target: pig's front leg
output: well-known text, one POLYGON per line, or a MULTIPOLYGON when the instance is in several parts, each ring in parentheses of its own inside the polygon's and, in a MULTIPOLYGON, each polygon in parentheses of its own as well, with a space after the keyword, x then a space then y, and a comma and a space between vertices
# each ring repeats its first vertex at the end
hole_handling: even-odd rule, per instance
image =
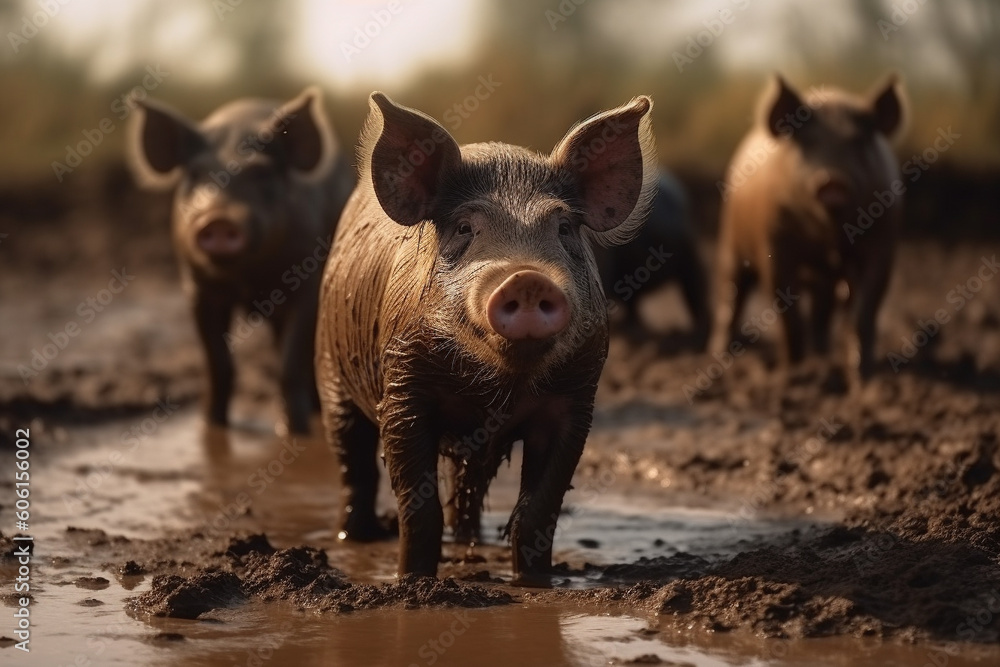
POLYGON ((388 395, 379 405, 379 423, 390 481, 398 504, 400 538, 398 575, 411 574, 435 577, 440 559, 444 524, 442 507, 439 499, 437 470, 440 435, 433 426, 428 407, 416 401, 388 395))
POLYGON ((225 335, 229 329, 235 302, 231 295, 212 288, 199 286, 195 291, 193 308, 198 334, 206 354, 209 374, 208 383, 208 394, 206 398, 206 417, 210 424, 225 426, 228 422, 228 408, 232 393, 234 380, 234 370, 231 352, 226 341, 225 335))
POLYGON ((541 422, 526 433, 522 443, 524 450, 519 497, 510 521, 514 583, 521 585, 550 585, 549 575, 552 565, 552 551, 556 526, 565 493, 569 488, 590 429, 593 398, 591 395, 588 407, 585 400, 572 408, 570 422, 558 430, 541 422))

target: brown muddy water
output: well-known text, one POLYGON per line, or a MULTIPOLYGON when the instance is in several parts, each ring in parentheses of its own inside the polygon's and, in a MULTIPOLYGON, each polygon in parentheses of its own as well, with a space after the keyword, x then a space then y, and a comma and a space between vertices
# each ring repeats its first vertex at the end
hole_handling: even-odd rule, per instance
MULTIPOLYGON (((287 440, 273 436, 263 424, 245 423, 229 432, 206 432, 195 412, 185 408, 159 424, 144 417, 92 427, 50 429, 35 440, 33 478, 33 589, 31 653, 25 656, 6 644, 0 651, 0 663, 42 665, 175 665, 215 667, 238 665, 584 665, 643 664, 704 665, 942 665, 999 664, 995 649, 964 646, 959 656, 950 645, 927 643, 916 646, 846 638, 795 640, 762 639, 745 633, 710 633, 672 625, 643 609, 611 608, 557 591, 610 585, 588 574, 586 562, 608 565, 687 553, 711 562, 729 558, 750 545, 786 542, 808 526, 792 520, 745 518, 725 508, 664 508, 649 490, 615 479, 593 481, 569 493, 555 546, 556 560, 570 564, 554 591, 539 592, 493 583, 515 597, 514 604, 485 608, 391 608, 338 614, 309 611, 286 601, 254 601, 210 611, 193 620, 127 615, 126 599, 151 589, 151 573, 122 573, 119 562, 108 562, 99 547, 124 535, 140 562, 169 559, 195 527, 210 534, 264 533, 276 548, 304 545, 325 549, 331 564, 357 582, 382 583, 394 581, 395 544, 349 545, 337 542, 334 532, 338 495, 334 460, 320 439, 287 440), (143 545, 169 536, 158 548, 143 545)), ((509 582, 509 560, 498 534, 514 501, 519 460, 516 455, 492 487, 484 522, 485 544, 477 548, 494 576, 509 582)), ((15 572, 8 564, 0 572, 3 589, 8 591, 15 572)), ((382 503, 390 509, 392 496, 383 488, 382 503)), ((445 554, 461 555, 453 544, 445 554)))

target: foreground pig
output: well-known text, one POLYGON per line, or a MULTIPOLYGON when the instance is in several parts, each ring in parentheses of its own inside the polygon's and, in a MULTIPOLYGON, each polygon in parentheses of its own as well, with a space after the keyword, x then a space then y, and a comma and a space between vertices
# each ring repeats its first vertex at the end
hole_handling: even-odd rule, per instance
POLYGON ((132 167, 140 181, 151 188, 175 188, 172 222, 174 244, 180 260, 184 283, 192 298, 197 330, 207 356, 209 375, 207 418, 212 424, 225 425, 234 379, 232 351, 266 319, 280 343, 282 367, 281 388, 288 428, 295 432, 308 432, 310 414, 319 408, 313 367, 315 326, 320 279, 334 225, 353 184, 348 165, 338 152, 317 90, 310 89, 286 104, 246 98, 226 104, 198 125, 159 103, 145 102, 133 125, 129 148, 132 167), (230 331, 237 306, 246 310, 230 331))
POLYGON ((465 505, 480 508, 487 486, 515 441, 524 440, 520 497, 509 521, 515 578, 523 583, 542 576, 551 566, 552 538, 561 506, 591 426, 594 395, 608 348, 607 307, 589 242, 624 243, 642 223, 657 180, 650 124, 651 101, 644 96, 578 125, 546 156, 497 142, 460 147, 442 126, 422 113, 399 106, 375 92, 360 148, 360 183, 345 209, 324 278, 317 343, 317 363, 325 426, 342 464, 345 497, 340 537, 363 540, 382 536, 374 511, 379 468, 375 453, 381 436, 386 464, 399 509, 400 535, 399 572, 434 576, 441 553, 443 514, 438 494, 438 454, 454 458, 471 499, 465 505))
POLYGON ((675 281, 681 289, 691 322, 696 347, 700 349, 706 344, 710 323, 706 275, 689 221, 687 201, 682 185, 669 173, 661 172, 648 220, 634 240, 617 248, 594 247, 606 295, 617 302, 614 307, 624 311, 623 324, 634 328, 640 324, 638 305, 641 296, 675 281))
POLYGON ((730 340, 739 332, 755 340, 768 325, 780 319, 783 362, 801 361, 806 344, 801 295, 810 295, 809 328, 813 346, 819 354, 827 354, 838 283, 845 281, 849 292, 846 321, 851 333, 847 341, 848 372, 854 382, 872 371, 876 317, 890 277, 901 215, 902 181, 890 144, 904 123, 904 97, 894 76, 863 99, 826 87, 802 97, 777 76, 755 127, 739 146, 729 168, 724 192, 719 245, 717 314, 711 347, 714 353, 723 355, 730 340), (739 318, 750 287, 759 279, 769 308, 740 327, 739 318), (886 203, 877 219, 869 222, 868 213, 879 199, 886 203))

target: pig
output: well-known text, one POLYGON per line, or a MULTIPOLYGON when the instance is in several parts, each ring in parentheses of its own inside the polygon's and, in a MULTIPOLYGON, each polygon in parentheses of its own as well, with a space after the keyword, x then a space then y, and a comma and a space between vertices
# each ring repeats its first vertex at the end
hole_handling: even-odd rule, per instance
POLYGON ((547 156, 502 143, 459 145, 438 122, 377 92, 370 97, 370 113, 360 140, 359 183, 343 213, 323 280, 317 336, 317 367, 325 431, 341 462, 343 501, 339 538, 370 541, 386 535, 374 511, 379 473, 375 454, 381 437, 385 465, 399 507, 399 573, 436 577, 444 526, 438 481, 439 455, 456 463, 470 497, 464 504, 478 511, 490 481, 516 441, 524 442, 519 499, 507 525, 516 583, 546 582, 557 518, 590 429, 596 387, 608 350, 608 310, 590 243, 619 244, 628 240, 643 222, 656 187, 655 151, 651 130, 651 99, 641 96, 621 107, 597 115, 572 128, 547 156))
POLYGON ((693 340, 697 349, 702 350, 707 342, 710 324, 707 275, 699 254, 689 220, 688 205, 683 187, 677 179, 667 171, 661 171, 657 188, 648 221, 633 241, 617 248, 594 247, 605 293, 616 300, 611 309, 623 311, 622 326, 635 330, 641 323, 638 308, 638 296, 673 282, 680 287, 692 325, 693 340))
POLYGON ((717 306, 711 350, 721 356, 739 331, 755 340, 768 322, 780 321, 780 366, 786 368, 804 359, 808 339, 817 354, 829 355, 832 316, 846 285, 845 370, 855 387, 873 372, 876 317, 890 278, 900 224, 902 204, 900 172, 889 141, 898 138, 905 123, 906 103, 901 81, 893 74, 864 97, 825 87, 801 96, 778 74, 763 99, 757 121, 732 158, 723 191, 717 271, 717 306), (758 281, 774 311, 739 327, 739 318, 750 288, 758 281), (862 231, 857 228, 862 215, 883 192, 897 192, 880 217, 862 231), (802 310, 802 294, 809 294, 808 333, 802 310))
POLYGON ((270 324, 281 351, 281 392, 287 429, 297 433, 308 432, 310 415, 319 409, 313 362, 319 287, 334 225, 353 187, 353 175, 336 142, 324 110, 320 90, 311 87, 287 103, 245 98, 226 104, 197 124, 163 104, 149 99, 141 103, 131 126, 128 147, 129 164, 140 183, 152 189, 173 190, 172 239, 179 260, 184 287, 191 297, 195 324, 209 366, 205 416, 210 424, 226 426, 234 381, 233 349, 264 319, 270 324), (248 313, 241 327, 229 333, 237 306, 248 313))

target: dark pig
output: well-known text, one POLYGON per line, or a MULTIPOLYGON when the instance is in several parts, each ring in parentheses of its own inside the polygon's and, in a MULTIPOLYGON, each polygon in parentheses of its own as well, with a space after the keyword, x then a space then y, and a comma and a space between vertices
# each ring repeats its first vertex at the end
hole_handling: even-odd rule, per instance
POLYGON ((806 325, 803 319, 801 295, 809 294, 810 307, 808 333, 816 353, 829 353, 831 321, 837 302, 838 285, 842 282, 847 286, 847 369, 854 384, 872 371, 876 317, 890 278, 901 215, 901 174, 889 143, 903 128, 905 102, 901 85, 893 76, 864 98, 824 87, 802 97, 779 76, 766 96, 756 125, 739 146, 730 164, 724 189, 719 246, 717 311, 711 348, 715 354, 723 355, 730 341, 739 331, 754 341, 769 321, 781 320, 783 366, 803 359, 806 346, 806 325), (739 317, 750 287, 758 280, 773 311, 739 326, 739 317), (860 214, 887 192, 894 196, 878 219, 857 234, 860 214))
POLYGON ((521 583, 544 577, 551 565, 552 539, 560 509, 591 426, 594 396, 608 348, 608 311, 590 241, 615 244, 627 241, 643 221, 657 181, 650 121, 651 101, 646 96, 591 118, 571 130, 547 156, 498 142, 459 146, 438 122, 374 92, 360 146, 360 182, 344 211, 324 278, 317 338, 317 364, 325 427, 341 461, 344 499, 340 538, 366 540, 383 535, 374 513, 378 475, 376 451, 381 436, 390 481, 398 502, 400 530, 399 572, 435 576, 441 552, 443 513, 438 490, 439 454, 454 460, 470 495, 469 507, 480 509, 487 486, 515 441, 523 441, 524 458, 519 499, 508 524, 515 577, 521 583))
POLYGON ((624 310, 623 325, 634 328, 640 324, 638 305, 640 295, 649 293, 664 285, 676 282, 681 290, 691 322, 696 347, 701 350, 707 342, 710 320, 706 271, 698 251, 689 219, 688 204, 683 186, 669 172, 661 171, 656 192, 648 220, 634 240, 616 248, 594 247, 606 295, 617 301, 611 308, 624 310))
POLYGON ((232 349, 254 328, 267 319, 279 342, 282 361, 281 388, 288 428, 295 432, 308 432, 310 414, 319 408, 313 367, 315 326, 320 282, 333 228, 353 185, 353 177, 328 124, 318 89, 310 88, 287 104, 247 98, 228 103, 197 125, 161 103, 144 101, 131 128, 129 151, 134 174, 149 188, 174 189, 172 234, 186 290, 191 294, 197 330, 207 356, 209 375, 207 417, 210 423, 225 426, 234 380, 232 349), (236 307, 245 308, 247 318, 229 333, 236 307))

